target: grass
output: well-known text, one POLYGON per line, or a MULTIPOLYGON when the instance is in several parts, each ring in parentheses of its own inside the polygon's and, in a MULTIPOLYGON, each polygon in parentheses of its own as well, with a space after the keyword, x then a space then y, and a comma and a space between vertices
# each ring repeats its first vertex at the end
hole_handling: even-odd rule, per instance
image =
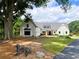
POLYGON ((73 35, 69 37, 73 38, 71 39, 79 39, 79 35, 73 35))
POLYGON ((72 39, 69 37, 54 37, 52 38, 40 38, 44 41, 42 41, 43 45, 43 48, 47 51, 51 52, 55 54, 59 53, 69 44, 75 40, 73 39, 72 39))

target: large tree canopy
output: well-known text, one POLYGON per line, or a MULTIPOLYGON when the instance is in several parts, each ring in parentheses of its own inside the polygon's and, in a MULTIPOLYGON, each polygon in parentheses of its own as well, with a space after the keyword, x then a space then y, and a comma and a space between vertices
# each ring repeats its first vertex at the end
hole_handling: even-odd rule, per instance
POLYGON ((0 15, 2 18, 4 22, 4 27, 5 35, 5 39, 8 39, 6 38, 10 39, 13 35, 12 36, 13 32, 12 33, 13 29, 13 20, 17 17, 19 17, 25 13, 25 9, 28 8, 32 9, 33 8, 32 4, 33 5, 37 6, 35 7, 40 6, 47 2, 47 0, 0 0, 0 15))
MULTIPOLYGON (((34 6, 38 7, 42 5, 46 5, 44 4, 49 0, 0 0, 0 18, 1 16, 4 22, 4 27, 5 39, 9 38, 7 39, 9 39, 13 37, 12 33, 13 35, 13 20, 17 17, 19 17, 25 13, 25 9, 29 8, 32 9, 33 9, 33 5, 36 5, 34 6)), ((67 4, 68 2, 68 0, 56 0, 60 6, 60 3, 63 7, 63 9, 67 9, 65 8, 67 7, 64 8, 65 5, 67 6, 66 2, 67 4)), ((29 18, 27 16, 24 17, 29 18)))
POLYGON ((45 5, 43 4, 47 2, 47 0, 1 0, 0 3, 0 16, 4 17, 6 17, 4 16, 9 17, 9 13, 12 13, 14 17, 15 16, 19 16, 24 14, 25 12, 26 7, 27 8, 31 8, 32 10, 33 6, 32 5, 38 6, 45 5))

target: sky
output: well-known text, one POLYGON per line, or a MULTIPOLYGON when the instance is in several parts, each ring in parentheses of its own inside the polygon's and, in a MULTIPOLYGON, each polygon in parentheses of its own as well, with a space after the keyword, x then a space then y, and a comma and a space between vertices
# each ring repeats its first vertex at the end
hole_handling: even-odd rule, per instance
POLYGON ((36 8, 35 6, 33 10, 31 10, 27 9, 27 12, 30 13, 31 13, 32 17, 32 19, 36 22, 53 22, 66 23, 70 23, 70 22, 75 20, 79 20, 79 0, 70 0, 71 6, 71 8, 67 11, 69 12, 65 13, 64 12, 60 7, 55 0, 49 0, 51 1, 47 3, 47 7, 42 7, 36 8))

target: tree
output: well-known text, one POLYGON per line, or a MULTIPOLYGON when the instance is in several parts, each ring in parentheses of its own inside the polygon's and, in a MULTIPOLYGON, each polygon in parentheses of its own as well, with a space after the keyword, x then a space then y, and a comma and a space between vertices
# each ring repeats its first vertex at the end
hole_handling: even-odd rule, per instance
POLYGON ((33 4, 37 6, 35 7, 43 5, 46 1, 47 3, 47 0, 0 0, 0 15, 2 18, 4 22, 5 38, 5 39, 9 39, 13 37, 13 20, 17 17, 19 17, 25 13, 25 9, 28 8, 32 9, 33 7, 32 6, 33 4))
POLYGON ((14 24, 13 29, 13 33, 15 37, 19 36, 20 32, 20 28, 23 23, 24 25, 24 20, 19 19, 21 18, 16 18, 14 24))
POLYGON ((3 39, 4 35, 4 24, 2 18, 0 16, 0 39, 3 39))
MULTIPOLYGON (((19 17, 25 13, 25 9, 28 8, 32 9, 34 7, 31 5, 36 5, 34 6, 38 7, 42 5, 46 5, 44 4, 49 0, 0 0, 0 15, 2 18, 4 22, 4 27, 5 39, 9 39, 13 37, 13 20, 17 17, 19 17)), ((65 1, 63 0, 58 0, 58 1, 56 0, 59 4, 63 4, 62 5, 63 7, 67 4, 62 1, 65 1), (60 1, 61 2, 63 3, 60 3, 58 2, 60 1)), ((69 0, 65 0, 67 3, 68 1, 69 0)))
POLYGON ((79 20, 75 20, 77 21, 74 21, 70 23, 69 24, 69 28, 71 33, 79 33, 79 20))

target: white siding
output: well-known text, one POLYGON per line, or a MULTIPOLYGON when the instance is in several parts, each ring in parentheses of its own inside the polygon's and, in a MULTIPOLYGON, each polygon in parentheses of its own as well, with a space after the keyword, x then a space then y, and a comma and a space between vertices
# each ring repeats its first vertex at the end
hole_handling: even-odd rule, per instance
POLYGON ((60 26, 60 27, 56 32, 56 34, 61 35, 69 35, 69 28, 63 25, 64 26, 60 26), (60 32, 60 33, 59 34, 59 32, 60 32))
POLYGON ((37 27, 36 30, 36 37, 40 36, 41 32, 41 29, 37 27))
POLYGON ((20 36, 25 37, 26 37, 24 34, 24 28, 27 28, 26 25, 29 24, 29 28, 31 29, 31 35, 29 36, 35 36, 36 34, 35 35, 36 31, 35 27, 32 22, 29 22, 27 23, 22 26, 21 25, 20 32, 20 36))
MULTIPOLYGON (((26 37, 24 34, 24 28, 27 28, 27 26, 25 25, 29 24, 29 28, 32 30, 30 30, 31 34, 30 36, 37 36, 35 37, 41 36, 39 35, 43 32, 41 31, 46 31, 47 29, 43 29, 39 28, 40 27, 35 27, 35 26, 31 21, 27 23, 22 26, 21 25, 20 32, 20 36, 25 37, 26 37)), ((63 24, 56 30, 54 30, 50 28, 51 29, 48 29, 48 30, 52 32, 52 34, 63 35, 69 35, 70 32, 68 27, 63 24), (60 32, 60 33, 59 34, 59 32, 60 32), (66 34, 66 32, 67 32, 67 33, 66 34)))

